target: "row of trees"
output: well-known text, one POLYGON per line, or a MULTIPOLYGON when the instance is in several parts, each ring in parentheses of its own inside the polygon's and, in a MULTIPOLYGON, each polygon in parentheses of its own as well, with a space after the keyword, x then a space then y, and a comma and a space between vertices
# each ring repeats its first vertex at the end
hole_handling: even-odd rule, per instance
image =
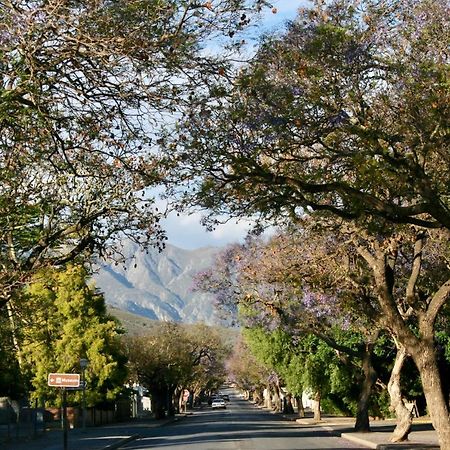
MULTIPOLYGON (((147 334, 136 336, 125 334, 117 319, 107 313, 103 296, 87 283, 87 273, 83 266, 71 266, 64 270, 49 270, 39 272, 14 304, 13 316, 2 315, 0 396, 7 396, 16 399, 29 394, 31 402, 37 401, 40 405, 57 406, 61 400, 58 390, 47 385, 48 374, 52 372, 67 373, 81 373, 80 359, 86 359, 90 362, 85 372, 87 406, 112 402, 135 384, 147 388, 152 398, 152 411, 157 419, 172 413, 179 407, 177 401, 185 388, 191 392, 194 400, 204 393, 218 388, 225 379, 224 362, 229 350, 218 331, 204 325, 183 326, 172 323, 154 323, 147 334)), ((72 403, 81 404, 81 391, 68 392, 72 403)))
MULTIPOLYGON (((214 269, 201 274, 198 281, 199 287, 215 293, 221 307, 229 311, 238 311, 240 319, 257 339, 250 338, 251 346, 258 358, 281 377, 292 394, 299 395, 299 385, 313 392, 317 400, 332 392, 335 402, 343 412, 356 414, 356 429, 369 431, 369 412, 376 396, 382 395, 380 385, 389 391, 391 409, 395 411, 399 422, 394 437, 395 441, 405 439, 410 429, 412 416, 405 404, 405 398, 418 396, 407 391, 417 384, 416 372, 406 360, 411 355, 420 373, 423 389, 428 403, 433 385, 437 385, 432 397, 446 405, 450 391, 447 381, 450 368, 448 338, 448 309, 445 304, 448 293, 448 242, 440 231, 423 236, 406 227, 403 233, 368 236, 361 229, 356 233, 342 233, 342 225, 337 229, 319 229, 315 219, 311 224, 275 235, 267 242, 261 239, 249 239, 246 244, 227 249, 214 269), (377 257, 382 260, 384 277, 380 283, 374 267, 368 262, 377 257), (346 392, 344 386, 359 386, 357 392, 346 392), (402 369, 405 365, 408 370, 402 379, 402 369), (264 348, 260 345, 266 340, 271 341, 264 348), (340 383, 329 384, 338 379, 340 383)), ((380 411, 372 410, 372 415, 380 415, 380 411)))
POLYGON ((389 391, 398 417, 403 420, 399 439, 406 435, 410 422, 397 387, 399 371, 407 355, 411 357, 419 371, 427 406, 443 450, 450 447, 450 421, 448 397, 439 368, 442 349, 437 337, 448 332, 447 314, 450 285, 448 266, 449 208, 449 85, 448 80, 449 4, 443 0, 402 1, 338 0, 327 2, 316 0, 311 8, 302 10, 284 33, 264 38, 253 60, 229 83, 224 82, 181 120, 177 137, 166 136, 172 152, 178 153, 178 180, 189 179, 188 189, 180 193, 182 204, 212 209, 211 224, 222 214, 235 217, 254 215, 262 226, 267 223, 285 225, 287 230, 266 245, 248 244, 249 256, 235 256, 226 274, 231 275, 222 287, 212 274, 209 289, 224 289, 219 298, 251 306, 250 316, 266 327, 284 326, 293 338, 306 325, 340 353, 359 361, 366 384, 361 390, 359 424, 368 425, 362 414, 370 388, 377 379, 369 361, 379 332, 388 332, 398 350, 389 391), (333 326, 342 329, 349 325, 362 336, 358 351, 345 350, 329 333, 333 326))
POLYGON ((190 401, 196 403, 202 395, 213 392, 219 388, 226 378, 225 361, 229 351, 218 331, 201 324, 187 327, 169 323, 161 323, 156 325, 150 334, 126 339, 125 344, 130 366, 131 379, 148 389, 152 402, 153 412, 156 418, 162 418, 166 414, 173 415, 175 410, 179 410, 180 403, 185 389, 189 390, 191 397, 190 401))
POLYGON ((88 379, 90 403, 114 396, 125 379, 124 356, 118 343, 119 326, 105 311, 102 297, 86 285, 85 267, 102 256, 121 261, 120 244, 123 239, 130 239, 142 246, 164 246, 164 233, 158 224, 163 212, 156 207, 151 190, 165 179, 167 170, 158 153, 158 132, 175 116, 197 101, 196 92, 203 89, 202 81, 221 78, 230 65, 226 55, 213 55, 203 48, 215 39, 221 46, 226 36, 234 51, 239 45, 238 34, 265 5, 265 1, 222 0, 214 3, 177 0, 72 1, 66 0, 35 1, 7 0, 1 3, 0 18, 0 275, 1 356, 0 388, 4 394, 14 397, 31 389, 35 397, 55 397, 46 386, 47 372, 78 370, 78 357, 89 358, 88 379))

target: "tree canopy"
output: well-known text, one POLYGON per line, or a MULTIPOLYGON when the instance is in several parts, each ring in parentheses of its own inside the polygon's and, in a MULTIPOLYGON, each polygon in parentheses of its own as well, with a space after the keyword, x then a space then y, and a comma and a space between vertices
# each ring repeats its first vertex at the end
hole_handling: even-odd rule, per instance
POLYGON ((192 108, 180 125, 180 131, 169 149, 177 148, 182 176, 192 180, 184 200, 189 204, 210 208, 214 214, 257 215, 277 221, 286 218, 295 220, 307 210, 330 212, 347 219, 366 219, 376 222, 376 217, 397 223, 410 223, 431 227, 450 227, 448 195, 449 175, 449 95, 448 44, 450 36, 449 5, 445 0, 358 1, 354 0, 338 0, 327 2, 316 0, 312 8, 302 10, 284 33, 264 37, 252 62, 243 68, 221 96, 215 96, 192 108))
MULTIPOLYGON (((58 390, 48 386, 48 373, 81 373, 80 358, 88 358, 89 364, 84 377, 87 383, 86 394, 87 404, 92 405, 102 401, 114 399, 121 390, 126 379, 125 356, 119 345, 119 336, 122 331, 117 321, 107 313, 103 296, 97 292, 94 287, 87 284, 87 273, 82 266, 70 266, 63 270, 53 270, 41 271, 36 275, 19 300, 14 303, 16 341, 18 346, 15 350, 21 363, 21 369, 27 379, 32 398, 45 400, 47 405, 53 406, 59 403, 60 397, 58 390)), ((81 401, 81 393, 75 393, 75 401, 81 401)))
POLYGON ((247 25, 251 12, 262 7, 264 1, 249 2, 224 0, 210 4, 178 0, 60 1, 42 1, 8 0, 1 3, 0 19, 0 306, 8 301, 13 290, 27 281, 32 272, 43 266, 63 264, 82 254, 101 256, 116 253, 121 239, 127 237, 142 245, 161 243, 163 235, 158 223, 161 216, 148 189, 156 186, 166 176, 163 164, 158 163, 158 131, 187 105, 194 103, 193 92, 204 87, 202 82, 210 77, 219 79, 228 69, 227 56, 213 56, 202 48, 211 40, 240 30, 247 25))
POLYGON ((227 351, 218 334, 205 325, 196 325, 191 329, 178 324, 160 322, 147 334, 132 337, 128 336, 123 339, 129 361, 130 382, 137 383, 147 388, 152 398, 154 415, 157 419, 174 413, 173 398, 176 388, 191 388, 198 391, 200 382, 204 385, 200 387, 206 389, 212 385, 217 388, 225 379, 224 362, 227 351))
MULTIPOLYGON (((242 68, 229 85, 192 108, 180 122, 176 140, 168 139, 167 148, 178 155, 179 170, 174 179, 190 182, 180 197, 186 204, 211 209, 212 226, 220 215, 253 216, 275 223, 298 223, 307 215, 315 219, 326 216, 336 220, 335 232, 352 243, 357 263, 350 269, 366 278, 364 306, 380 310, 383 324, 413 358, 420 372, 428 406, 443 447, 448 448, 450 428, 447 402, 442 395, 434 342, 436 319, 449 298, 448 269, 442 271, 442 278, 435 277, 438 267, 447 263, 441 252, 438 260, 424 250, 431 239, 446 243, 450 228, 449 189, 449 122, 450 103, 449 74, 450 8, 446 0, 376 0, 315 0, 311 8, 302 9, 285 33, 265 37, 252 61, 242 68), (445 230, 441 236, 426 231, 441 228, 445 230), (431 258, 430 272, 426 267, 431 258)), ((278 297, 275 286, 262 286, 264 294, 272 298, 272 308, 276 313, 278 297)), ((254 296, 261 299, 261 290, 255 290, 254 296)))

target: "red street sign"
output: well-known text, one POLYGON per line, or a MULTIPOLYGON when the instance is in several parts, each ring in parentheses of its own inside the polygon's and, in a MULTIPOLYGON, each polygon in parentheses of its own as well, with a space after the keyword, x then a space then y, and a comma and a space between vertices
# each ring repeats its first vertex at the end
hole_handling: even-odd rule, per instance
POLYGON ((80 387, 80 374, 64 373, 50 373, 48 376, 48 385, 56 387, 80 387))

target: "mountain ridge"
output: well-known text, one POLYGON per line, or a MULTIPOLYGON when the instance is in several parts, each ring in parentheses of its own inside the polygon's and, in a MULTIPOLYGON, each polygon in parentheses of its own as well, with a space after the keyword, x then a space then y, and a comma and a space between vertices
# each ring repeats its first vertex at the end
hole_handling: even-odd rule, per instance
POLYGON ((214 305, 214 297, 210 294, 192 290, 195 274, 212 266, 215 258, 222 249, 218 247, 204 247, 193 250, 188 250, 167 244, 165 250, 151 249, 143 250, 131 241, 125 241, 123 245, 122 253, 125 257, 125 263, 117 264, 113 261, 100 263, 93 278, 97 287, 104 295, 107 305, 153 320, 172 321, 186 323, 202 322, 208 325, 217 325, 221 323, 214 305))

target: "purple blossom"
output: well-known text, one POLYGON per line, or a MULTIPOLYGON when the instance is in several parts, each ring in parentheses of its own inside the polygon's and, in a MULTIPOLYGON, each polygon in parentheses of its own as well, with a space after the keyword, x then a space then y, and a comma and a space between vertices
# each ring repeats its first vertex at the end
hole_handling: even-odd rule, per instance
POLYGON ((331 117, 328 122, 330 126, 334 127, 338 127, 340 126, 348 123, 349 116, 344 110, 340 110, 337 114, 331 117))
POLYGON ((267 380, 269 383, 277 385, 281 382, 280 381, 278 374, 274 372, 271 372, 268 377, 267 380))
POLYGON ((291 89, 292 94, 296 96, 300 96, 303 95, 304 91, 302 88, 295 86, 294 85, 291 89))

